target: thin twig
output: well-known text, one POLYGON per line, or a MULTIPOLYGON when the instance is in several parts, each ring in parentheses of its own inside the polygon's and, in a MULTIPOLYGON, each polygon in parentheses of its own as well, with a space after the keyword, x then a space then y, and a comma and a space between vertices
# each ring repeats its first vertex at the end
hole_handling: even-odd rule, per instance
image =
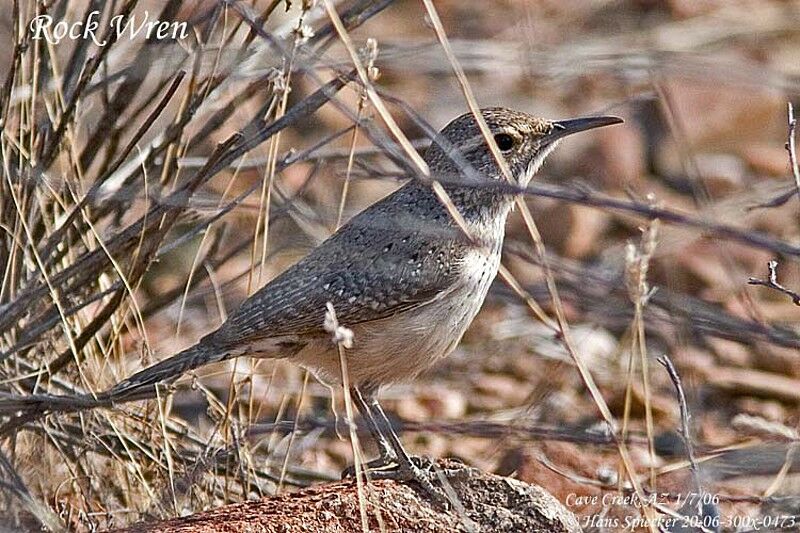
MULTIPOLYGON (((353 331, 339 324, 333 304, 329 301, 326 306, 324 325, 325 330, 332 335, 332 342, 336 345, 339 359, 341 378, 341 384, 343 392, 347 423, 353 456, 362 531, 369 531, 366 505, 365 481, 366 470, 363 469, 363 452, 357 434, 352 401, 350 395, 349 373, 347 363, 346 349, 353 348, 353 331)), ((366 483, 370 483, 367 476, 366 483)))
POLYGON ((788 123, 788 136, 786 144, 786 149, 788 152, 791 169, 798 195, 800 193, 800 165, 799 167, 796 151, 796 137, 797 121, 794 114, 794 109, 792 104, 790 101, 787 105, 788 123))
POLYGON ((785 148, 788 152, 790 168, 794 179, 794 187, 764 202, 749 207, 748 211, 761 208, 769 208, 778 207, 783 205, 796 195, 800 195, 800 166, 798 162, 796 151, 796 136, 797 122, 792 103, 788 101, 787 106, 788 129, 787 140, 785 144, 785 148))
POLYGON ((665 367, 672 382, 676 390, 680 409, 681 425, 680 433, 685 445, 695 486, 699 494, 701 491, 701 486, 698 467, 690 430, 690 414, 684 391, 680 377, 669 356, 665 354, 658 358, 658 362, 665 367))
POLYGON ((778 261, 774 260, 768 261, 768 270, 769 272, 768 279, 763 279, 752 277, 748 278, 748 284, 762 286, 778 291, 791 297, 794 304, 800 306, 800 294, 780 284, 777 279, 777 273, 778 261))

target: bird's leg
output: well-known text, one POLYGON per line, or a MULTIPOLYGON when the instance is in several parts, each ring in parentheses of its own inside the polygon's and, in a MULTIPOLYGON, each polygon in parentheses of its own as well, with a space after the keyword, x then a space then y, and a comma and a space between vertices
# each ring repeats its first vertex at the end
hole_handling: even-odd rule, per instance
POLYGON ((370 401, 366 400, 360 390, 356 387, 351 387, 351 396, 354 400, 359 411, 366 422, 369 430, 379 449, 380 457, 379 459, 383 461, 383 466, 397 462, 398 457, 396 451, 396 449, 387 437, 381 424, 380 414, 375 413, 370 401))
POLYGON ((417 463, 421 464, 425 462, 422 458, 409 456, 402 445, 399 437, 393 429, 389 420, 378 401, 375 395, 369 395, 365 400, 366 405, 373 414, 374 418, 377 423, 379 432, 385 436, 395 456, 395 461, 401 468, 405 465, 411 465, 419 467, 417 463))
POLYGON ((437 478, 431 470, 433 462, 420 457, 409 456, 402 445, 399 438, 392 428, 389 420, 373 393, 362 399, 367 408, 371 411, 379 431, 388 441, 396 457, 395 461, 398 468, 390 469, 381 469, 369 472, 373 478, 392 479, 400 481, 416 481, 432 499, 446 505, 449 501, 445 493, 440 489, 434 486, 432 480, 437 478))
MULTIPOLYGON (((378 446, 379 453, 379 457, 365 464, 367 469, 373 470, 399 463, 398 462, 397 455, 385 436, 382 432, 375 415, 366 401, 360 390, 356 387, 350 387, 350 395, 362 417, 366 422, 368 430, 378 446)), ((345 468, 342 473, 342 477, 354 477, 355 473, 355 465, 345 468)))

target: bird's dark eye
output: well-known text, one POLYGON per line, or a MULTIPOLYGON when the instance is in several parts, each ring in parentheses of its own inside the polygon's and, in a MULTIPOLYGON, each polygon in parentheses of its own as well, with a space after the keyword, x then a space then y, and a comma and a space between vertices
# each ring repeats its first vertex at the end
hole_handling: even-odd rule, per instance
POLYGON ((507 151, 513 148, 515 142, 514 137, 506 133, 495 134, 494 139, 498 147, 502 151, 507 151))

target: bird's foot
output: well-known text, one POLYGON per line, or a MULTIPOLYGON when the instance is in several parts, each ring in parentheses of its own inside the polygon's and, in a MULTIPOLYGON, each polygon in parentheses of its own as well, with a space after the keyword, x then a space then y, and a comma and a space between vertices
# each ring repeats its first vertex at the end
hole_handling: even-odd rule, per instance
POLYGON ((431 499, 435 503, 448 508, 450 501, 445 491, 433 484, 439 480, 437 473, 434 469, 436 463, 428 457, 412 456, 406 456, 407 461, 399 460, 394 468, 379 470, 369 473, 373 478, 386 479, 391 479, 402 482, 407 482, 412 481, 417 483, 421 488, 431 499))
MULTIPOLYGON (((361 464, 362 470, 368 471, 371 477, 377 479, 395 479, 400 480, 397 476, 396 472, 401 469, 400 465, 402 462, 393 456, 385 455, 361 464)), ((427 472, 431 471, 435 463, 430 457, 424 456, 408 456, 409 461, 420 470, 427 472)), ((356 468, 355 465, 350 465, 343 470, 341 474, 342 479, 355 477, 356 468)))
MULTIPOLYGON (((449 499, 445 491, 433 484, 440 482, 442 478, 446 479, 460 474, 469 467, 465 465, 453 468, 441 469, 433 459, 423 456, 407 456, 408 461, 393 459, 387 461, 387 458, 378 458, 369 462, 364 465, 371 479, 388 479, 401 482, 415 481, 435 503, 449 507, 449 499)), ((350 466, 342 472, 342 478, 355 476, 355 466, 350 466)))
MULTIPOLYGON (((362 470, 366 470, 370 473, 384 469, 396 468, 397 461, 393 458, 383 457, 378 457, 366 463, 361 463, 362 470)), ((341 473, 341 479, 352 478, 356 478, 356 465, 354 464, 345 468, 341 473)))

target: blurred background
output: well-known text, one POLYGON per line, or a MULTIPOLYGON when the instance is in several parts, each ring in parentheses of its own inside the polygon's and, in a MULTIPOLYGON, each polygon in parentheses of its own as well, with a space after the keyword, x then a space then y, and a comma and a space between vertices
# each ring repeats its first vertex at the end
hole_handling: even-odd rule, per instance
MULTIPOLYGON (((51 414, 15 401, 41 392, 68 395, 103 390, 139 369, 175 353, 217 327, 240 302, 331 234, 340 223, 403 183, 402 156, 358 82, 317 97, 314 92, 354 67, 321 2, 279 1, 17 0, 0 5, 0 53, 3 179, 0 183, 0 479, 0 514, 11 531, 45 527, 86 531, 123 526, 144 519, 165 518, 330 480, 353 461, 339 391, 330 391, 290 363, 242 359, 204 368, 180 381, 172 397, 107 409, 51 414), (98 11, 100 47, 91 39, 33 40, 29 22, 38 15, 72 23, 98 11), (126 33, 115 41, 108 26, 112 16, 130 13, 139 19, 186 22, 186 36, 175 39, 126 33), (233 133, 252 139, 285 115, 288 127, 245 149, 233 133)), ((517 212, 510 219, 503 261, 530 297, 555 318, 543 265, 553 274, 576 352, 589 370, 629 452, 640 483, 668 509, 723 518, 723 531, 746 531, 748 518, 775 519, 799 514, 800 309, 790 293, 800 291, 798 189, 786 145, 790 132, 787 104, 799 102, 800 2, 757 0, 565 0, 437 1, 434 6, 480 106, 507 106, 553 119, 599 113, 621 115, 626 124, 570 138, 548 159, 526 198, 548 252, 542 258, 517 212), (696 475, 692 474, 674 382, 658 359, 668 356, 684 386, 696 475), (717 497, 701 510, 681 508, 679 497, 699 488, 717 497), (777 261, 777 285, 769 288, 768 261, 777 261)), ((456 457, 479 468, 539 484, 557 497, 633 491, 608 427, 553 322, 542 323, 515 291, 498 278, 479 316, 454 354, 415 382, 386 389, 382 397, 408 449, 416 454, 456 457)), ((362 61, 374 67, 375 83, 400 128, 421 151, 428 144, 424 122, 438 129, 469 108, 423 2, 399 0, 333 2, 362 61)), ((589 531, 614 531, 584 522, 594 516, 639 516, 636 506, 570 505, 589 531)))

